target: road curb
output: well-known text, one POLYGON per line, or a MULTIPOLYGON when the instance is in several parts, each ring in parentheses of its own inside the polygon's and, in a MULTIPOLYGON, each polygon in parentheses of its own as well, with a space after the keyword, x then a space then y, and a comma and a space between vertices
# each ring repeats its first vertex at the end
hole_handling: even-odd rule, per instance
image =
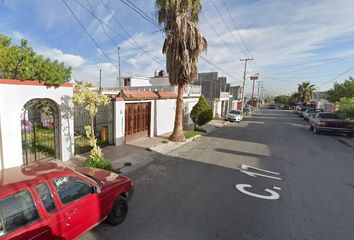
POLYGON ((201 138, 201 134, 196 135, 188 139, 184 142, 174 142, 170 141, 167 143, 163 143, 159 145, 153 147, 147 148, 147 150, 155 152, 162 154, 166 154, 186 144, 190 142, 195 141, 201 138))

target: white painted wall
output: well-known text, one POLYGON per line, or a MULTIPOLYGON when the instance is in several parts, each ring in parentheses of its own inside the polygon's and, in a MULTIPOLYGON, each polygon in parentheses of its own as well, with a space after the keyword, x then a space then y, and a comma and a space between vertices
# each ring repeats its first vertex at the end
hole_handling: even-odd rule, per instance
POLYGON ((194 97, 196 98, 186 98, 184 99, 185 107, 185 111, 184 126, 186 126, 192 124, 193 124, 193 122, 191 118, 190 119, 190 114, 194 106, 198 103, 199 97, 194 97))
POLYGON ((150 85, 153 86, 170 86, 169 79, 169 77, 167 76, 163 77, 151 77, 150 80, 150 85))
POLYGON ((133 87, 147 86, 151 86, 150 82, 150 78, 144 78, 136 77, 132 77, 130 81, 131 81, 131 82, 130 86, 133 87))
MULTIPOLYGON (((2 166, 4 165, 2 155, 2 138, 1 125, 1 121, 0 123, 0 169, 1 169, 5 168, 2 166)), ((0 121, 1 119, 1 111, 0 113, 0 121)), ((1 98, 0 100, 1 102, 1 98)))
POLYGON ((154 131, 155 136, 158 136, 163 134, 168 133, 173 131, 174 125, 176 106, 176 99, 158 99, 160 100, 156 100, 155 113, 155 133, 154 131))
POLYGON ((73 94, 73 87, 57 87, 57 88, 38 85, 20 85, 0 83, 0 124, 1 134, 0 143, 2 151, 2 159, 4 164, 3 168, 6 168, 23 165, 22 151, 21 128, 21 113, 25 104, 32 99, 39 98, 45 98, 53 100, 58 105, 59 115, 59 122, 60 156, 61 160, 65 161, 70 159, 73 155, 74 151, 74 127, 72 110, 73 110, 71 98, 73 94))
POLYGON ((114 101, 114 105, 115 123, 114 122, 115 129, 114 133, 115 143, 116 146, 123 145, 125 142, 125 103, 123 99, 117 99, 114 101))

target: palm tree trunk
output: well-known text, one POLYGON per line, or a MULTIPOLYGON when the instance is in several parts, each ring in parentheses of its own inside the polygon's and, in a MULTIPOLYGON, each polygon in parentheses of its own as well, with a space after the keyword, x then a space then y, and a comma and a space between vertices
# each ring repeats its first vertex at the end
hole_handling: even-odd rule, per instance
POLYGON ((178 92, 176 104, 176 111, 174 127, 173 133, 169 136, 169 140, 171 141, 180 142, 185 142, 186 140, 186 138, 183 131, 183 125, 184 105, 183 98, 184 90, 184 86, 183 84, 179 84, 178 87, 178 92))

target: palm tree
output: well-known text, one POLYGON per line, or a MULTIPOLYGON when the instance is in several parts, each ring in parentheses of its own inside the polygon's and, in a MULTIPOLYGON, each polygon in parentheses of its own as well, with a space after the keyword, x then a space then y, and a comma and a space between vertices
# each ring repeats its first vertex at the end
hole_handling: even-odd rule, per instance
POLYGON ((183 96, 185 87, 197 79, 197 69, 198 57, 202 51, 205 51, 207 47, 207 42, 200 32, 198 24, 199 20, 199 15, 201 11, 201 0, 156 0, 157 18, 160 25, 163 26, 165 33, 165 40, 163 46, 162 51, 166 56, 166 69, 169 75, 169 81, 171 85, 178 86, 178 93, 176 105, 176 112, 173 132, 169 138, 172 141, 176 141, 178 142, 185 141, 185 137, 183 131, 183 121, 184 109, 183 96))
POLYGON ((315 85, 314 85, 309 82, 304 82, 300 84, 298 84, 298 91, 302 104, 306 103, 311 100, 312 100, 314 93, 315 89, 315 85))

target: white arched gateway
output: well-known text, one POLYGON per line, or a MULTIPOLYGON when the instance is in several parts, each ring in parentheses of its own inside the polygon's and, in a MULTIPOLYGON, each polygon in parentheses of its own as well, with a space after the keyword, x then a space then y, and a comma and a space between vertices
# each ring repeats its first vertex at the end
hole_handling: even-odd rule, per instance
POLYGON ((17 166, 38 160, 46 160, 59 159, 63 161, 69 160, 73 156, 74 137, 72 105, 73 84, 68 83, 55 87, 46 85, 37 81, 24 81, 8 79, 0 79, 0 169, 17 166))

